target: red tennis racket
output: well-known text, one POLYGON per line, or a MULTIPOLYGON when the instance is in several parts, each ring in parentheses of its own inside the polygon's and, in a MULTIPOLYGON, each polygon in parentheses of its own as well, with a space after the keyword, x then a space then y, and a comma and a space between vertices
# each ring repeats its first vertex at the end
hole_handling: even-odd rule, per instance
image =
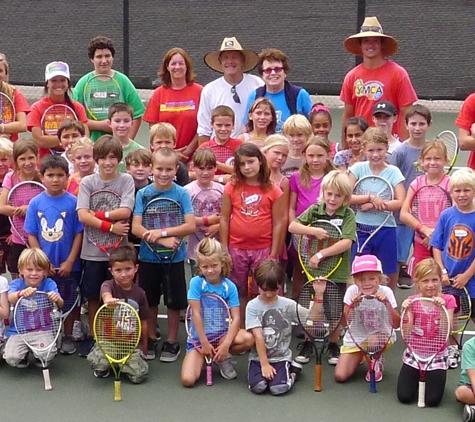
POLYGON ((188 306, 186 314, 185 323, 189 341, 197 351, 203 354, 206 362, 206 384, 209 386, 213 385, 212 364, 214 351, 219 345, 228 332, 231 324, 231 316, 229 306, 219 295, 206 293, 201 296, 200 302, 201 302, 200 316, 193 315, 191 306, 188 306), (212 349, 210 354, 205 355, 202 348, 202 342, 206 339, 210 344, 212 349))
POLYGON ((225 145, 213 144, 215 145, 210 146, 210 147, 215 155, 218 162, 228 165, 233 166, 234 164, 234 155, 235 151, 231 148, 225 145))
POLYGON ((447 348, 447 342, 450 331, 449 314, 444 306, 438 306, 432 298, 419 297, 412 300, 411 304, 404 310, 401 319, 401 331, 403 339, 410 353, 418 364, 420 375, 418 401, 418 407, 425 407, 425 380, 426 372, 434 360, 443 350, 447 348))

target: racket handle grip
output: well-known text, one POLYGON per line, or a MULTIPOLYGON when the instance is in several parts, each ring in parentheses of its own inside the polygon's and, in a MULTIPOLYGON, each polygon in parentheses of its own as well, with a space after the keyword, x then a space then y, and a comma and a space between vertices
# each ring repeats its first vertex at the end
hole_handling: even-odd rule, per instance
POLYGON ((322 381, 322 366, 321 364, 317 364, 315 367, 315 376, 314 391, 317 392, 321 392, 322 390, 322 385, 321 387, 322 381))
POLYGON ((211 386, 213 385, 212 374, 212 366, 211 364, 207 364, 206 367, 206 384, 207 386, 211 386))
POLYGON ((370 371, 370 393, 375 393, 377 392, 376 387, 376 382, 375 371, 376 370, 372 369, 370 371))
POLYGON ((45 390, 50 391, 48 390, 52 390, 52 386, 50 378, 49 370, 50 369, 47 368, 43 369, 43 373, 45 385, 45 390))
POLYGON ((121 401, 121 381, 119 380, 115 380, 114 385, 114 390, 115 394, 114 397, 114 401, 121 401))
POLYGON ((418 399, 418 407, 423 408, 425 407, 425 382, 419 382, 418 399))

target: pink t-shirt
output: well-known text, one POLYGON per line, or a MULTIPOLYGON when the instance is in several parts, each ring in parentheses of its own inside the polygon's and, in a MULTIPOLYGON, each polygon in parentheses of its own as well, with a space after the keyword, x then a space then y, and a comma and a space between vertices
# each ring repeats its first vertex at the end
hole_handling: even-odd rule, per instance
POLYGON ((320 193, 321 185, 323 178, 315 179, 311 178, 311 189, 305 188, 301 185, 299 177, 299 172, 294 172, 290 177, 290 191, 297 193, 297 202, 295 216, 297 217, 301 214, 311 206, 317 203, 320 193))
MULTIPOLYGON (((412 104, 417 100, 417 96, 406 70, 402 67, 392 61, 387 61, 384 65, 376 69, 368 69, 363 63, 357 66, 349 72, 345 77, 340 95, 340 99, 346 104, 354 106, 354 116, 362 116, 367 120, 370 125, 374 125, 372 119, 372 110, 374 105, 378 102, 384 100, 392 102, 400 114, 401 108, 412 104)), ((404 116, 398 116, 398 120, 399 124, 395 124, 392 132, 401 138, 401 129, 404 122, 404 116)))

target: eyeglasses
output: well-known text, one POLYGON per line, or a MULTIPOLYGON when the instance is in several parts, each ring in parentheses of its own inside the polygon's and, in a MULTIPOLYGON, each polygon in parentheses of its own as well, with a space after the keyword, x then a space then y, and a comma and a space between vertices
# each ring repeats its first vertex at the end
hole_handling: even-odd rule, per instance
POLYGON ((360 32, 372 32, 383 33, 382 27, 376 26, 362 26, 360 32))
POLYGON ((274 73, 278 74, 282 72, 285 69, 282 67, 276 67, 272 68, 266 68, 261 71, 267 75, 270 75, 274 70, 274 73))
POLYGON ((241 102, 240 98, 236 90, 236 85, 233 85, 231 88, 231 92, 233 95, 232 99, 233 97, 234 102, 240 104, 241 102))

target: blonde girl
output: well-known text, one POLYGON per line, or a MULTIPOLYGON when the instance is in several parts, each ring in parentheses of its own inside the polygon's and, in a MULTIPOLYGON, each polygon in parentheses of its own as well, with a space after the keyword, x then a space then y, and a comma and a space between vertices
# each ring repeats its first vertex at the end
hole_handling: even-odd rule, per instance
POLYGON ((96 167, 96 163, 93 157, 93 144, 92 140, 86 137, 83 137, 74 142, 74 143, 69 149, 70 157, 75 169, 74 173, 70 176, 67 187, 67 191, 76 196, 78 195, 80 182, 86 176, 94 174, 96 167))
POLYGON ((308 120, 305 116, 298 114, 289 117, 285 122, 282 129, 282 134, 287 137, 290 143, 290 149, 288 158, 286 162, 282 167, 281 171, 286 177, 290 178, 291 174, 297 172, 304 160, 303 150, 306 142, 312 134, 312 128, 308 120))

